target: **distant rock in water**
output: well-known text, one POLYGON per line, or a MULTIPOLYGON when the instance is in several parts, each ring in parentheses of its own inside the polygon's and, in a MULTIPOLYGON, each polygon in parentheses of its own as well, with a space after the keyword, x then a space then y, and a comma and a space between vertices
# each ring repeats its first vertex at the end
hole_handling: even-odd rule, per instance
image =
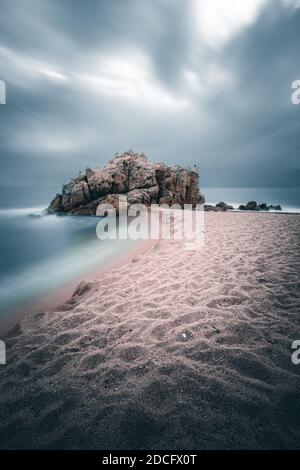
POLYGON ((74 178, 68 183, 63 186, 62 194, 57 194, 50 204, 48 211, 56 213, 68 213, 78 215, 96 215, 97 206, 102 203, 108 203, 118 208, 119 195, 126 195, 128 199, 128 204, 142 203, 147 206, 153 203, 161 204, 165 203, 169 205, 178 204, 182 207, 186 204, 202 204, 205 200, 199 189, 199 176, 198 171, 185 169, 178 166, 171 167, 161 163, 150 163, 145 155, 128 151, 108 162, 104 169, 86 169, 85 173, 74 178))
POLYGON ((206 205, 204 206, 204 210, 210 212, 224 212, 228 210, 232 210, 234 209, 233 206, 226 204, 228 203, 222 202, 220 202, 215 205, 216 206, 210 205, 206 205))
POLYGON ((219 202, 216 206, 217 208, 223 210, 223 211, 232 210, 234 209, 233 206, 226 204, 228 203, 223 202, 219 202))
POLYGON ((257 202, 255 201, 250 201, 245 205, 241 205, 239 206, 239 210, 246 211, 263 211, 274 210, 281 211, 282 209, 280 205, 269 205, 269 206, 265 203, 257 204, 257 202))
POLYGON ((250 210, 252 211, 259 210, 259 209, 256 202, 254 201, 249 201, 245 206, 240 206, 240 209, 242 210, 250 210), (245 208, 243 209, 241 209, 243 207, 245 208))
MULTIPOLYGON (((281 211, 282 209, 280 205, 269 205, 269 206, 265 203, 257 204, 257 202, 255 201, 250 201, 245 205, 241 205, 239 206, 239 210, 244 211, 267 211, 272 210, 281 211)), ((205 204, 204 206, 204 210, 210 212, 224 212, 228 210, 234 210, 234 207, 224 202, 219 202, 214 206, 205 204)))
POLYGON ((268 210, 274 210, 281 211, 282 209, 280 205, 270 205, 269 207, 268 205, 268 210))

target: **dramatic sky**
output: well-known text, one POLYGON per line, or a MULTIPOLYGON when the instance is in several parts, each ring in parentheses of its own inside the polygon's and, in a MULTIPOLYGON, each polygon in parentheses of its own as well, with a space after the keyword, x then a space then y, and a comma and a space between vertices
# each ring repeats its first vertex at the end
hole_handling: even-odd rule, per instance
POLYGON ((291 83, 300 77, 300 1, 294 0, 25 0, 0 0, 0 78, 7 82, 7 104, 0 106, 0 150, 1 198, 19 197, 21 201, 26 191, 49 196, 60 190, 61 184, 87 166, 101 166, 112 156, 129 148, 146 153, 151 160, 188 165, 199 164, 202 186, 298 186, 300 179, 300 107, 291 103, 291 83))

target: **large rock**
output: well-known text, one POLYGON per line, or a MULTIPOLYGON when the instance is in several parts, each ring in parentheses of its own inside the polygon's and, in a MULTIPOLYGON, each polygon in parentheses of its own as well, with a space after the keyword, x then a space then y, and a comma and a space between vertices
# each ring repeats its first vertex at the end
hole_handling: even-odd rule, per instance
POLYGON ((239 210, 246 210, 253 211, 257 211, 259 210, 259 206, 258 206, 256 201, 250 201, 245 205, 241 205, 239 206, 239 210))
POLYGON ((72 179, 69 183, 63 186, 62 194, 57 194, 50 204, 48 212, 69 213, 79 215, 95 215, 99 203, 108 203, 118 208, 119 195, 127 195, 129 204, 141 203, 147 206, 153 203, 171 205, 177 203, 182 207, 186 204, 202 204, 205 200, 199 189, 199 172, 182 168, 178 166, 171 167, 161 163, 150 163, 144 154, 137 154, 132 151, 128 151, 110 161, 103 169, 94 169, 87 168, 84 174, 72 179))
POLYGON ((253 211, 258 210, 258 207, 256 201, 249 201, 246 205, 246 210, 249 210, 253 211))

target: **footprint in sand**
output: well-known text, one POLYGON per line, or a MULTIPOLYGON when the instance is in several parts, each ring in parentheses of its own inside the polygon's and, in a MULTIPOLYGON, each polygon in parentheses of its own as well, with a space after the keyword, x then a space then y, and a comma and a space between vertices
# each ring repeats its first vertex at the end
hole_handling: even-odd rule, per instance
POLYGON ((143 348, 139 346, 132 346, 122 350, 119 355, 122 360, 126 362, 130 362, 135 360, 142 356, 144 353, 144 348, 143 348))
POLYGON ((165 336, 167 331, 165 327, 161 325, 158 325, 152 329, 151 333, 154 338, 158 340, 163 340, 165 336))
POLYGON ((233 335, 229 335, 225 334, 224 336, 219 335, 216 339, 215 341, 220 344, 223 345, 238 345, 239 343, 238 339, 237 337, 233 335))
POLYGON ((71 331, 69 332, 59 334, 54 340, 53 339, 52 345, 56 347, 57 346, 64 346, 69 344, 73 341, 74 341, 80 337, 80 333, 79 332, 75 332, 71 331))
POLYGON ((42 366, 50 363, 55 353, 56 352, 52 349, 45 347, 41 347, 30 353, 27 357, 28 361, 34 366, 42 366))
POLYGON ((207 306, 211 308, 226 307, 228 307, 242 304, 244 301, 244 299, 240 297, 236 297, 230 296, 232 297, 227 296, 229 297, 221 297, 217 299, 213 299, 212 301, 208 302, 207 306))
POLYGON ((84 356, 82 360, 80 366, 81 369, 90 371, 96 369, 105 362, 105 355, 101 354, 98 352, 84 356))
POLYGON ((160 309, 158 306, 156 309, 149 309, 144 311, 143 314, 144 317, 152 319, 166 319, 170 318, 171 314, 169 311, 160 309))

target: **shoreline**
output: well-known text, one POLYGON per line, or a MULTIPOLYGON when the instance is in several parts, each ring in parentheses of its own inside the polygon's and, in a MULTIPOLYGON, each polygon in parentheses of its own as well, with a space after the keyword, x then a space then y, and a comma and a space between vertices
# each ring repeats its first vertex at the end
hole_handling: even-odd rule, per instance
MULTIPOLYGON (((98 269, 93 269, 89 272, 79 275, 75 278, 50 292, 39 296, 32 300, 26 301, 24 305, 13 308, 8 312, 7 317, 1 324, 0 329, 0 335, 5 338, 14 327, 26 316, 39 311, 53 311, 71 298, 78 285, 82 282, 97 282, 100 276, 111 270, 118 268, 130 262, 135 257, 147 252, 151 247, 161 243, 162 240, 153 240, 149 239, 140 241, 137 247, 131 249, 128 253, 124 253, 120 258, 111 258, 106 265, 98 269)), ((204 211, 204 216, 209 213, 220 214, 242 214, 269 216, 283 215, 300 216, 300 213, 293 213, 281 211, 247 211, 235 209, 234 210, 218 211, 216 212, 204 211)), ((86 217, 84 216, 76 216, 79 217, 86 217)))
POLYGON ((299 310, 300 306, 299 276, 300 272, 300 219, 295 213, 278 217, 258 213, 241 215, 208 213, 205 217, 205 243, 202 250, 186 251, 183 241, 171 240, 158 241, 150 250, 141 250, 135 261, 115 265, 97 277, 91 286, 76 293, 74 301, 56 307, 51 313, 42 311, 26 315, 7 337, 7 364, 0 369, 0 448, 5 449, 158 449, 294 449, 299 447, 300 432, 298 399, 300 383, 299 368, 292 361, 292 342, 300 338, 299 310))
POLYGON ((100 276, 111 270, 119 267, 131 261, 136 257, 146 252, 157 243, 159 243, 159 240, 141 240, 139 244, 128 252, 117 258, 112 257, 107 263, 106 265, 98 269, 94 269, 89 272, 82 275, 79 275, 71 281, 67 282, 61 287, 55 289, 51 292, 37 297, 38 298, 26 302, 23 306, 14 308, 7 313, 7 318, 2 323, 0 327, 0 332, 1 338, 5 338, 14 327, 25 317, 36 312, 43 311, 51 312, 71 298, 78 285, 83 281, 88 283, 98 280, 100 276))
MULTIPOLYGON (((128 253, 124 253, 120 258, 111 258, 106 265, 98 269, 93 269, 89 272, 77 276, 70 281, 65 283, 62 287, 56 288, 52 291, 46 294, 40 295, 34 299, 26 301, 23 306, 12 308, 7 314, 7 318, 1 323, 0 330, 1 337, 5 337, 24 317, 38 311, 53 311, 62 304, 68 301, 72 296, 76 288, 80 282, 97 282, 100 276, 113 269, 118 268, 125 264, 130 262, 133 258, 146 252, 153 246, 158 244, 163 240, 141 240, 137 246, 131 249, 128 253)), ((295 212, 273 211, 247 211, 236 209, 233 210, 219 211, 214 212, 204 211, 204 216, 209 213, 220 214, 242 214, 253 216, 253 215, 272 216, 280 215, 295 216, 300 216, 300 213, 295 212)), ((76 216, 84 218, 86 216, 76 216)))

